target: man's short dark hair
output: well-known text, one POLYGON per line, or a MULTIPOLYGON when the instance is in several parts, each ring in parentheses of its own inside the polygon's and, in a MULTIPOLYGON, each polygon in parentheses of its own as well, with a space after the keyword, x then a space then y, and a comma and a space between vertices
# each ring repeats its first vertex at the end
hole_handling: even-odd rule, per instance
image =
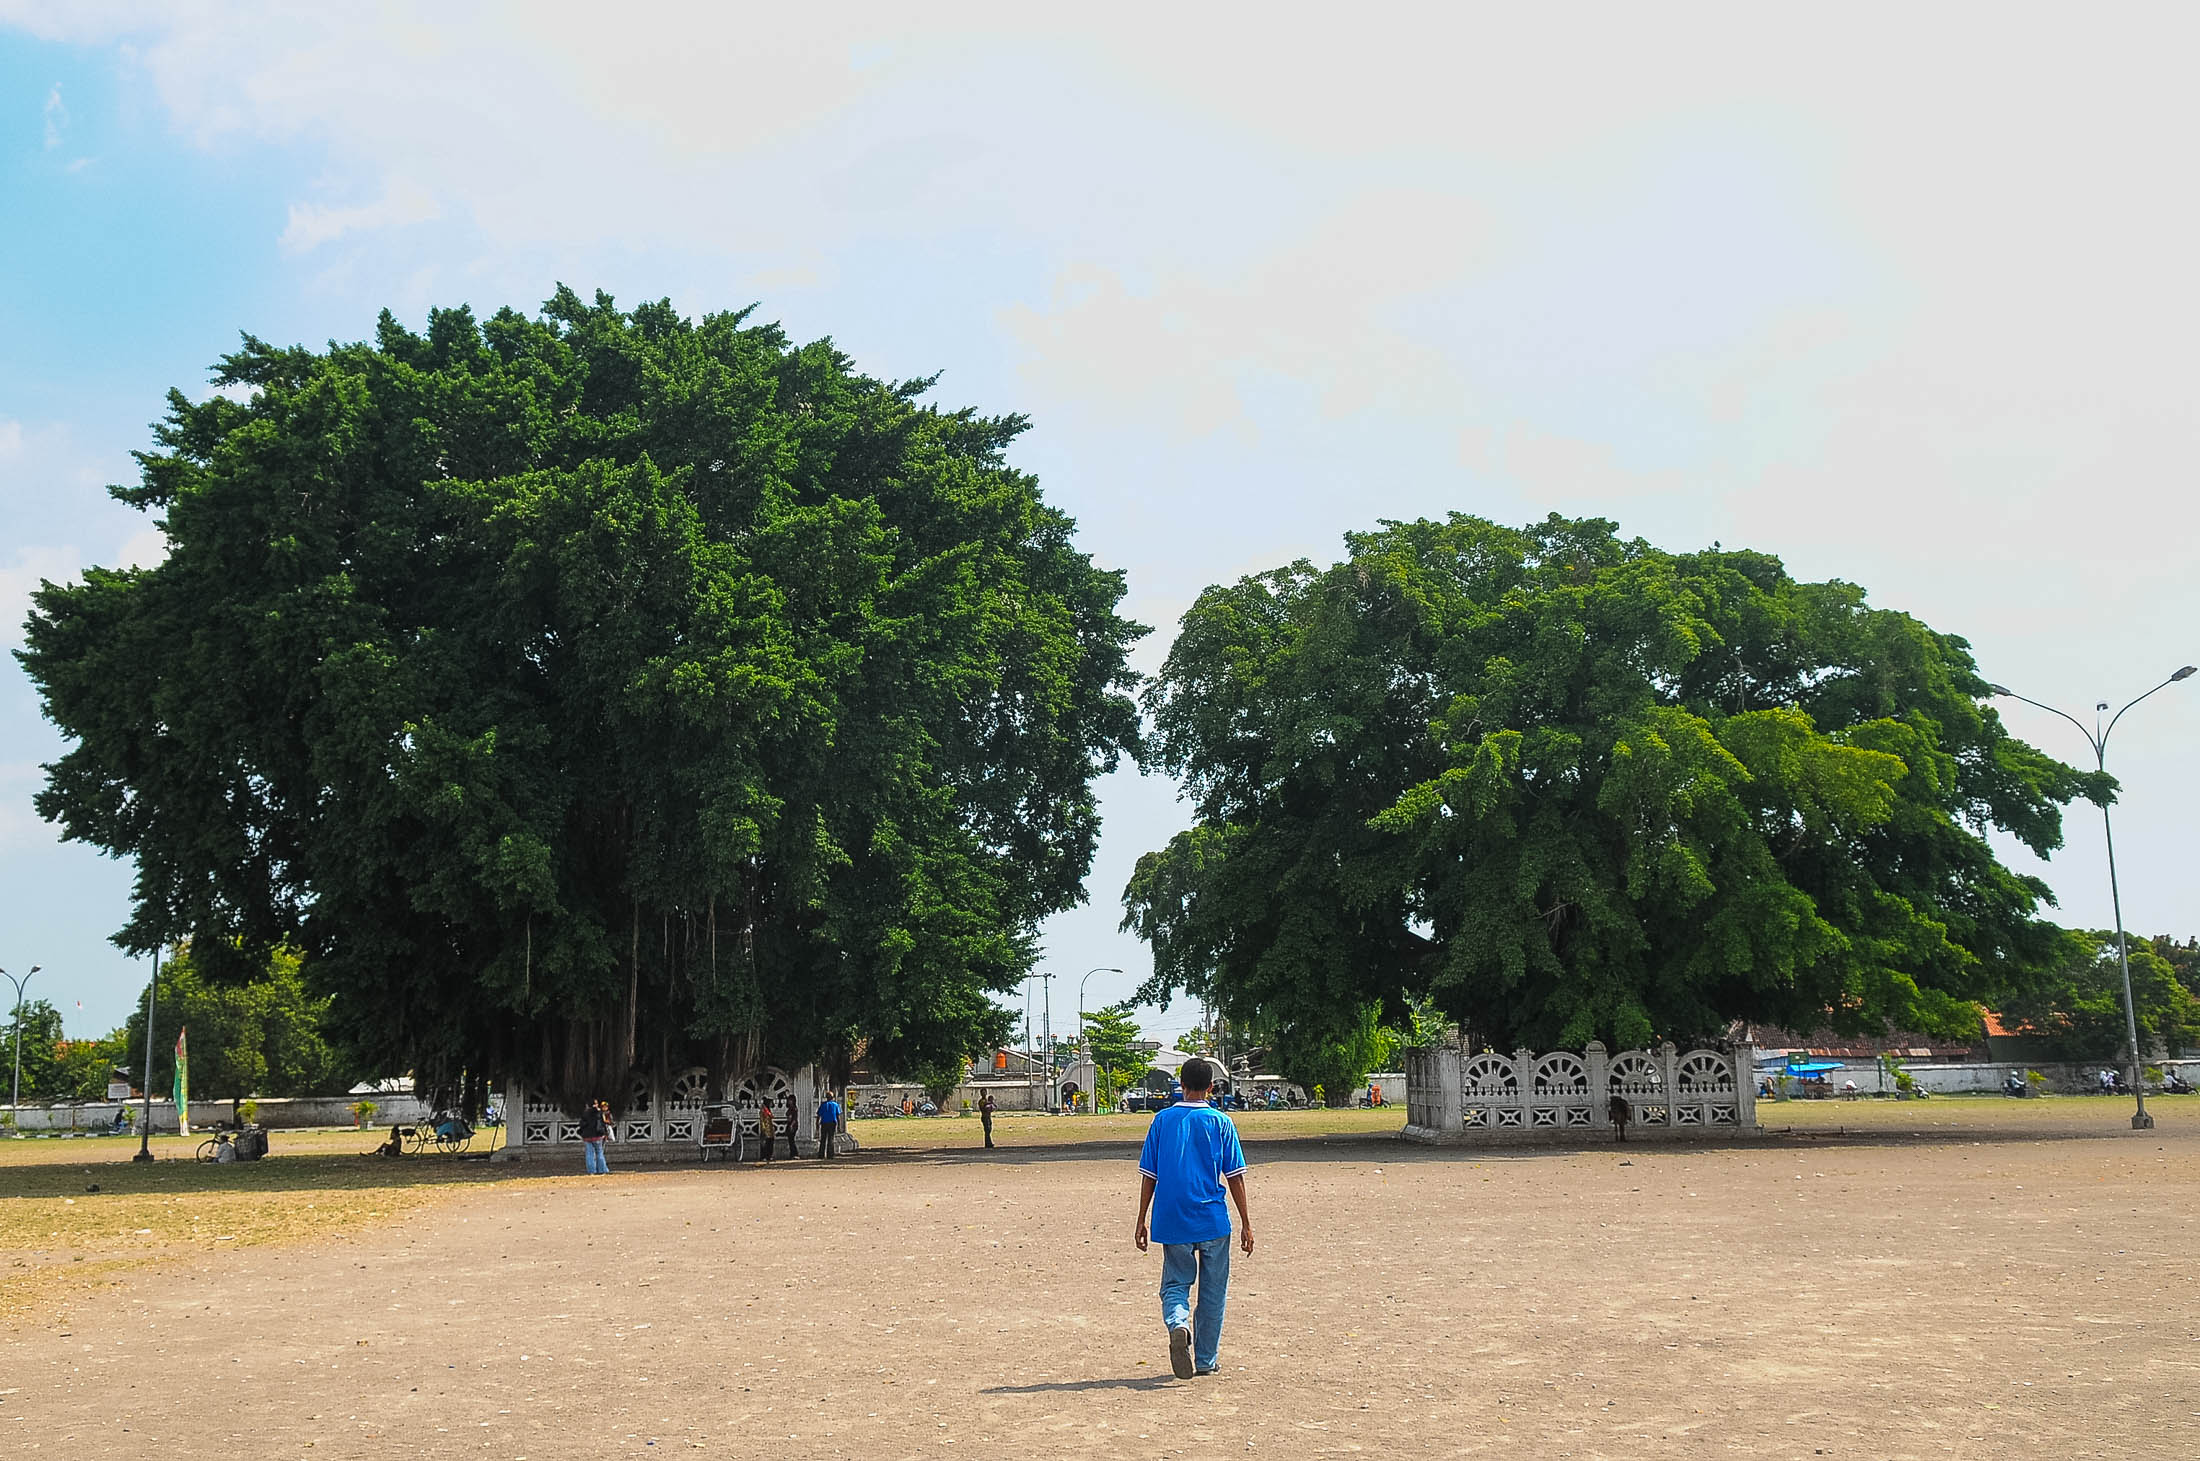
POLYGON ((1203 1059, 1193 1058, 1184 1062, 1179 1073, 1179 1083, 1186 1092, 1212 1090, 1215 1078, 1214 1067, 1203 1059))

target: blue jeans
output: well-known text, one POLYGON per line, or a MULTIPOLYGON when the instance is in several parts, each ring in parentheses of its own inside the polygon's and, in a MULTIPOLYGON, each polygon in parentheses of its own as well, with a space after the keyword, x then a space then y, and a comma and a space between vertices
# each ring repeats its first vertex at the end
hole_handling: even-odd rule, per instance
POLYGON ((582 1142, 587 1174, 609 1175, 609 1170, 602 1140, 585 1140, 582 1142))
POLYGON ((1193 1330, 1194 1365, 1202 1371, 1215 1368, 1223 1325, 1233 1236, 1227 1233, 1221 1237, 1197 1244, 1162 1244, 1163 1266, 1160 1290, 1164 1322, 1170 1328, 1189 1323, 1193 1330), (1198 1292, 1196 1310, 1189 1294, 1196 1280, 1198 1292))

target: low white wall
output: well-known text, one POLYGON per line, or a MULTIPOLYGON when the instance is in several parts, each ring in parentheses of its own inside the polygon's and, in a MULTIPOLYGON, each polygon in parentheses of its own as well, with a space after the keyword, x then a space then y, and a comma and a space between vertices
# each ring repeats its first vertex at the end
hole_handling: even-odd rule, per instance
MULTIPOLYGON (((2098 1072, 2105 1067, 2121 1068, 2121 1062, 2097 1061, 2086 1063, 2012 1062, 1929 1064, 1907 1062, 1900 1067, 1919 1087, 1934 1094, 2000 1093, 2009 1074, 2036 1070, 2046 1078, 2048 1091, 2059 1094, 2084 1094, 2098 1091, 2098 1072)), ((1897 1090, 1893 1076, 1874 1063, 1851 1062, 1844 1069, 1826 1073, 1827 1085, 1838 1095, 1845 1083, 1853 1081, 1862 1095, 1892 1094, 1897 1090)), ((2200 1058, 2146 1062, 2166 1073, 2176 1072, 2200 1085, 2200 1058)), ((1760 1074, 1778 1075, 1777 1066, 1760 1074)))
MULTIPOLYGON (((18 1129, 25 1132, 105 1131, 119 1105, 127 1108, 134 1126, 145 1115, 142 1101, 117 1102, 112 1100, 77 1104, 24 1106, 14 1112, 18 1129)), ((349 1108, 360 1097, 344 1096, 259 1099, 257 1121, 272 1130, 354 1126, 355 1122, 349 1108)), ((414 1123, 429 1116, 425 1104, 414 1096, 385 1094, 372 1097, 379 1109, 373 1119, 376 1126, 414 1123)), ((231 1102, 196 1099, 190 1101, 190 1120, 195 1131, 231 1119, 231 1102)), ((158 1098, 151 1102, 150 1113, 154 1134, 176 1132, 177 1126, 173 1101, 158 1098)))

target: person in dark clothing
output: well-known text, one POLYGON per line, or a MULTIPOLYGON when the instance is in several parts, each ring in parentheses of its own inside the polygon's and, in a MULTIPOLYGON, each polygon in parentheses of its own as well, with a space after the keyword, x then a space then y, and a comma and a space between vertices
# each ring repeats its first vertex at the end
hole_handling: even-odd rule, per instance
POLYGON ((993 1135, 993 1123, 995 1103, 992 1093, 988 1091, 982 1094, 978 1109, 981 1117, 984 1139, 984 1147, 991 1150, 995 1147, 993 1135))
POLYGON ((578 1123, 578 1131, 583 1147, 586 1173, 593 1175, 609 1175, 609 1170, 603 1145, 611 1132, 601 1101, 585 1106, 578 1123))
POLYGON ((819 1156, 823 1159, 833 1159, 836 1155, 836 1140, 841 1120, 842 1107, 829 1090, 818 1107, 819 1145, 819 1156))

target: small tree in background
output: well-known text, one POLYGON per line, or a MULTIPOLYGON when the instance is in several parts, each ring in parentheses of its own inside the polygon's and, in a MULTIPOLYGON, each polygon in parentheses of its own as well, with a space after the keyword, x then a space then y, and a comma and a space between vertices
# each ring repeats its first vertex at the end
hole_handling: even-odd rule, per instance
POLYGON ((54 1099, 78 1102, 97 1102, 107 1098, 109 1084, 114 1070, 131 1066, 127 1053, 127 1029, 117 1028, 105 1036, 91 1039, 61 1041, 54 1047, 58 1068, 58 1088, 54 1099))
POLYGON ((19 1012, 10 1002, 4 1044, 0 1044, 0 1094, 12 1090, 19 1034, 20 1038, 21 1064, 21 1098, 25 1104, 63 1099, 64 1088, 57 1048, 62 1040, 62 1018, 58 1010, 46 999, 23 1001, 19 1012))
MULTIPOLYGON (((329 1001, 307 990, 296 953, 279 949, 263 977, 244 984, 219 984, 204 978, 188 944, 162 969, 156 1026, 151 1090, 162 1092, 172 1085, 173 1053, 178 1028, 188 1028, 192 1083, 196 1094, 236 1102, 248 1095, 341 1094, 358 1078, 354 1068, 321 1032, 329 1001)), ((144 1038, 143 997, 124 1032, 128 1048, 142 1050, 144 1038)))
POLYGON ((1112 1103, 1126 1090, 1138 1085, 1150 1064, 1147 1055, 1136 1048, 1143 1037, 1127 1002, 1084 1014, 1085 1035, 1093 1057, 1098 1077, 1097 1100, 1112 1103))

